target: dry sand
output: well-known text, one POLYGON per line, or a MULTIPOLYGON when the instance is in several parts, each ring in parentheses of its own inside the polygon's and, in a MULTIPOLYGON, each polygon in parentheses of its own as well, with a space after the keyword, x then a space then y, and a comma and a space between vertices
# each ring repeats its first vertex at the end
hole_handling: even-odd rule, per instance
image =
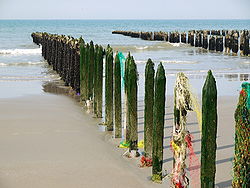
MULTIPOLYGON (((73 188, 96 187, 112 187, 116 188, 123 187, 169 187, 169 182, 166 178, 162 185, 154 184, 149 181, 151 173, 151 168, 146 168, 142 169, 138 168, 138 159, 127 159, 121 156, 125 150, 116 147, 119 140, 113 140, 111 134, 99 131, 97 124, 102 120, 92 118, 79 104, 69 97, 57 95, 51 95, 46 94, 42 95, 7 99, 0 99, 0 188, 73 188)), ((224 97, 219 99, 219 116, 217 162, 217 166, 216 181, 217 187, 230 187, 231 179, 231 171, 233 152, 234 123, 233 119, 233 115, 237 102, 237 97, 224 97)), ((172 165, 172 154, 169 148, 169 143, 172 126, 173 115, 172 112, 172 101, 169 96, 166 111, 164 162, 164 169, 170 172, 172 165)), ((188 127, 194 137, 196 157, 200 157, 200 140, 199 129, 194 114, 190 113, 188 120, 188 127)), ((143 102, 139 102, 138 106, 139 116, 139 138, 143 139, 143 102)))

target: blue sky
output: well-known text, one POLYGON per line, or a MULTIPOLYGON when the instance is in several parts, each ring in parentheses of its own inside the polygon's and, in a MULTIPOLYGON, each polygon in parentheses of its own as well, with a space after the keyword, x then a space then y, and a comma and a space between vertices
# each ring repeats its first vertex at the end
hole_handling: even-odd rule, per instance
POLYGON ((151 1, 147 0, 75 0, 0 0, 0 19, 250 19, 250 0, 155 0, 151 1))

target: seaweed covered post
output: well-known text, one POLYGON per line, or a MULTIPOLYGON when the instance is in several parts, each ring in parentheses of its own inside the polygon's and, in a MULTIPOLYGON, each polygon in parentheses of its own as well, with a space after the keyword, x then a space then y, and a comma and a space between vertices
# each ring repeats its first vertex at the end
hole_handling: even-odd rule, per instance
POLYGON ((108 44, 106 53, 105 70, 105 123, 107 126, 107 130, 109 131, 113 131, 113 51, 112 49, 108 44))
POLYGON ((86 78, 85 62, 85 46, 84 41, 81 36, 79 40, 80 46, 80 97, 82 101, 86 99, 83 97, 87 94, 84 93, 86 92, 86 88, 84 82, 85 76, 86 78))
POLYGON ((201 152, 201 188, 213 187, 215 186, 216 158, 216 150, 217 146, 216 142, 217 128, 217 93, 216 82, 214 77, 212 74, 211 70, 209 70, 208 73, 202 92, 202 129, 201 152))
POLYGON ((89 79, 88 80, 88 96, 89 100, 93 100, 93 87, 94 71, 94 65, 95 55, 95 51, 93 41, 90 41, 89 52, 89 59, 88 74, 89 79))
POLYGON ((159 183, 161 183, 162 179, 162 175, 163 155, 163 147, 164 127, 165 103, 165 98, 166 82, 165 71, 163 65, 160 63, 158 66, 155 79, 154 103, 153 112, 153 145, 152 158, 153 162, 152 173, 152 181, 159 183))
POLYGON ((154 64, 151 59, 148 59, 145 70, 145 95, 144 102, 145 106, 144 113, 144 147, 145 157, 148 158, 152 158, 152 154, 153 134, 153 116, 154 96, 154 76, 155 72, 154 68, 154 64))
POLYGON ((129 139, 128 137, 129 149, 130 151, 134 150, 137 151, 138 147, 137 148, 138 142, 138 135, 137 130, 138 132, 137 121, 138 121, 137 116, 137 91, 138 91, 137 87, 138 75, 137 71, 137 67, 133 58, 134 57, 131 57, 128 69, 127 82, 127 90, 128 94, 127 101, 129 117, 128 118, 128 125, 127 129, 129 130, 129 139))
POLYGON ((118 52, 115 57, 114 72, 114 108, 115 112, 114 116, 115 132, 115 138, 120 138, 122 137, 122 133, 121 120, 122 119, 121 110, 122 106, 121 105, 121 69, 120 60, 118 54, 118 52))
POLYGON ((97 98, 98 92, 97 94, 98 88, 97 89, 98 80, 98 76, 96 75, 98 75, 97 71, 98 73, 98 68, 97 64, 98 66, 99 57, 98 55, 99 51, 99 47, 96 43, 94 50, 95 55, 94 62, 93 80, 93 107, 94 115, 97 116, 97 98))
POLYGON ((85 88, 86 88, 86 92, 85 90, 84 95, 85 93, 84 98, 86 102, 89 100, 89 88, 88 90, 89 86, 88 88, 89 79, 89 75, 88 71, 89 67, 89 53, 90 49, 89 51, 90 47, 88 43, 87 42, 85 49, 85 56, 83 68, 84 72, 83 77, 84 75, 83 79, 84 79, 83 83, 85 88))
POLYGON ((96 116, 97 118, 101 118, 102 116, 102 107, 103 101, 102 103, 103 89, 103 54, 104 56, 103 48, 102 46, 98 46, 97 49, 97 56, 98 58, 96 64, 96 116))
POLYGON ((128 127, 129 112, 128 109, 128 79, 129 65, 131 57, 129 52, 125 62, 125 66, 124 81, 124 101, 125 107, 124 114, 125 112, 124 121, 124 129, 126 129, 126 131, 125 142, 128 143, 129 141, 129 137, 130 133, 128 127))
POLYGON ((235 149, 234 153, 233 172, 232 188, 245 187, 250 187, 250 173, 249 175, 250 169, 250 152, 249 148, 250 144, 250 93, 250 83, 244 82, 242 85, 242 89, 240 93, 239 100, 235 113, 235 149))

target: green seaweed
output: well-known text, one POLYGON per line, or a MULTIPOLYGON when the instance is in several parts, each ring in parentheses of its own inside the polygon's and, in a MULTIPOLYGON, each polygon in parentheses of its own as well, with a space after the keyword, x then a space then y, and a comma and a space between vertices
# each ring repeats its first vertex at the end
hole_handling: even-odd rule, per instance
POLYGON ((107 126, 107 130, 109 131, 113 131, 113 52, 112 48, 108 45, 106 53, 105 70, 105 123, 107 126))
POLYGON ((128 120, 128 124, 129 136, 128 141, 130 144, 129 150, 137 150, 138 146, 138 137, 137 130, 138 132, 137 121, 138 121, 137 118, 137 85, 138 76, 137 69, 135 62, 132 56, 131 56, 129 65, 128 69, 127 82, 127 101, 129 117, 128 120))
POLYGON ((242 84, 242 89, 240 93, 239 100, 234 116, 235 118, 235 149, 234 153, 233 170, 233 174, 232 187, 237 188, 239 187, 246 188, 250 187, 250 132, 250 110, 248 107, 249 98, 250 94, 250 83, 246 82, 242 84))
POLYGON ((85 61, 85 46, 84 41, 81 36, 79 40, 80 46, 80 97, 82 101, 85 100, 84 97, 84 95, 85 97, 84 92, 86 92, 86 89, 84 84, 84 80, 86 72, 84 68, 85 63, 84 59, 85 61))
POLYGON ((163 155, 163 147, 164 127, 165 103, 166 80, 164 67, 163 66, 161 62, 158 66, 155 79, 154 103, 153 112, 153 145, 152 158, 153 162, 152 171, 152 177, 158 177, 151 180, 155 180, 155 182, 161 181, 162 179, 162 175, 163 155))
POLYGON ((115 127, 115 138, 121 138, 122 136, 121 117, 122 119, 121 108, 122 110, 121 97, 121 67, 119 58, 118 53, 117 53, 115 57, 114 72, 114 105, 115 115, 114 121, 115 127))
POLYGON ((145 106, 144 113, 144 148, 145 156, 148 157, 152 157, 152 153, 153 135, 153 116, 154 96, 154 76, 155 72, 154 68, 154 64, 151 59, 148 59, 145 70, 145 95, 144 102, 145 106))
POLYGON ((213 188, 215 185, 216 161, 216 150, 217 146, 216 142, 217 128, 217 93, 216 82, 214 77, 212 74, 211 70, 209 70, 208 73, 202 92, 202 130, 201 153, 201 187, 204 188, 213 188))

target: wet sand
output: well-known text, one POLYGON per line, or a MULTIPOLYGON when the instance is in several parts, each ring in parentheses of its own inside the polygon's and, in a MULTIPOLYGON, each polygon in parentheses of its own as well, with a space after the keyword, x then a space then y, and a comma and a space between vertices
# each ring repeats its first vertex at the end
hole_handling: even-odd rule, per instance
POLYGON ((146 181, 142 181, 133 170, 123 158, 116 153, 117 148, 113 148, 111 145, 104 141, 106 134, 102 133, 98 130, 96 125, 99 121, 86 114, 77 103, 68 97, 48 95, 42 96, 33 96, 22 98, 0 100, 0 149, 1 153, 0 162, 0 188, 7 188, 67 188, 72 187, 76 188, 89 187, 147 187, 146 181))
MULTIPOLYGON (((91 187, 169 187, 169 181, 166 177, 161 185, 155 184, 149 181, 151 173, 151 168, 146 168, 142 169, 138 168, 139 159, 127 159, 121 156, 125 150, 116 147, 120 139, 113 140, 110 133, 101 132, 97 125, 102 120, 92 118, 79 104, 69 97, 58 95, 43 94, 45 95, 30 96, 8 99, 0 99, 0 149, 1 153, 0 162, 0 187, 3 188, 64 188, 72 187, 76 188, 91 187)), ((220 97, 218 106, 219 114, 217 165, 216 181, 217 187, 230 187, 233 151, 233 144, 234 130, 233 115, 237 102, 237 97, 220 97)), ((169 147, 169 143, 171 135, 173 118, 172 109, 172 101, 171 97, 167 97, 168 102, 166 112, 164 155, 164 169, 170 172, 172 165, 172 154, 169 147)), ((200 137, 199 130, 194 113, 190 113, 188 117, 188 128, 194 136, 195 151, 199 159, 200 156, 200 137)), ((143 101, 139 101, 138 105, 139 125, 139 138, 143 139, 143 101)), ((195 180, 200 181, 199 177, 195 180)), ((194 169, 200 168, 195 166, 194 169)))

